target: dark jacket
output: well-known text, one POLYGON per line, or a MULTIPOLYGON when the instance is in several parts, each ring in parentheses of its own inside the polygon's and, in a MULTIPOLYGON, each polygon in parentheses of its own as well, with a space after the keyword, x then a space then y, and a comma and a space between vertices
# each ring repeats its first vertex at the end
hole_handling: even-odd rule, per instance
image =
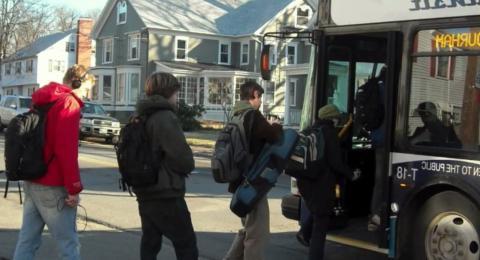
MULTIPOLYGON (((246 112, 247 113, 244 118, 244 127, 246 130, 246 137, 249 141, 250 153, 252 156, 252 163, 258 157, 263 147, 267 143, 273 143, 281 138, 282 132, 282 126, 278 124, 270 124, 260 112, 252 107, 247 101, 240 101, 235 104, 235 106, 233 110, 233 114, 236 115, 246 112)), ((241 179, 237 181, 230 184, 228 189, 232 194, 236 190, 243 180, 241 179)))
POLYGON ((325 163, 321 166, 316 180, 298 179, 298 187, 301 194, 305 200, 308 208, 313 213, 317 215, 329 215, 333 208, 335 200, 335 187, 337 175, 340 175, 349 179, 353 179, 353 172, 342 160, 340 145, 337 135, 337 132, 331 120, 321 120, 316 122, 313 127, 321 127, 325 142, 325 163))
POLYGON ((139 115, 149 115, 146 125, 147 133, 151 141, 152 152, 156 157, 159 163, 158 180, 157 184, 153 186, 142 188, 135 188, 134 191, 139 201, 151 200, 176 197, 183 197, 185 194, 185 179, 191 172, 194 168, 194 161, 192 151, 187 143, 179 121, 172 106, 161 96, 155 95, 139 101, 136 108, 139 115))

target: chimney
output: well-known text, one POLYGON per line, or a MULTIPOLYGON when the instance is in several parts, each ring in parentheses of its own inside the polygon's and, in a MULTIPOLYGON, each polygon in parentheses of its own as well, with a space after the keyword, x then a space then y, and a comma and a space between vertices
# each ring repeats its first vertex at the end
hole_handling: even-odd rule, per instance
POLYGON ((79 64, 89 68, 91 64, 92 46, 91 33, 93 26, 93 20, 89 18, 79 18, 77 25, 76 59, 76 64, 79 64))

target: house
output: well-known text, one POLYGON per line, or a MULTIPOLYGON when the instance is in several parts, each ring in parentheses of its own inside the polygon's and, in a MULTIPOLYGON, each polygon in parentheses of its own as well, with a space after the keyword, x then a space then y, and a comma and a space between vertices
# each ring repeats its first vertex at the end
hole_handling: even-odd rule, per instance
POLYGON ((106 4, 94 29, 92 37, 96 40, 96 55, 97 65, 92 71, 97 77, 97 83, 92 92, 92 99, 101 104, 117 118, 124 120, 134 111, 134 105, 143 92, 143 87, 147 76, 155 72, 168 72, 174 74, 182 84, 179 99, 189 104, 202 104, 206 110, 203 119, 207 120, 224 121, 231 107, 239 97, 239 86, 247 80, 254 80, 260 83, 265 89, 263 112, 276 114, 286 118, 287 123, 299 123, 299 112, 302 107, 310 49, 308 42, 301 41, 277 42, 275 58, 275 83, 261 81, 259 62, 264 32, 290 29, 303 30, 313 16, 315 1, 309 0, 118 0, 110 0, 106 4))
POLYGON ((17 95, 30 96, 36 89, 47 84, 52 81, 59 82, 63 82, 63 77, 67 69, 74 64, 78 63, 89 67, 94 65, 95 61, 91 54, 91 40, 90 35, 93 25, 91 19, 82 19, 78 20, 78 28, 63 32, 59 32, 41 37, 27 47, 21 49, 12 55, 2 61, 0 73, 2 76, 0 79, 0 84, 3 94, 8 95, 17 95))

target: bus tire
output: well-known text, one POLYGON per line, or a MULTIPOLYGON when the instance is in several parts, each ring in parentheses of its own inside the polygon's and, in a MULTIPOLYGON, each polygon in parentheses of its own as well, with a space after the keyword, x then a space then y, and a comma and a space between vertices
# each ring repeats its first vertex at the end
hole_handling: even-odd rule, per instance
POLYGON ((433 259, 480 259, 479 241, 480 227, 480 211, 477 205, 463 195, 458 192, 452 191, 445 191, 434 195, 428 199, 424 203, 417 212, 417 217, 408 218, 412 221, 409 229, 403 236, 405 242, 400 255, 402 259, 418 260, 433 259))

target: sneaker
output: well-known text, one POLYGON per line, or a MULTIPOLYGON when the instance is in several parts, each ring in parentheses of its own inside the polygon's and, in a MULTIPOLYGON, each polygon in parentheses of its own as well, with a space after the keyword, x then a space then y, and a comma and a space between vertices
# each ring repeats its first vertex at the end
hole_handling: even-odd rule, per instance
POLYGON ((309 247, 309 241, 306 240, 301 232, 297 232, 296 237, 299 243, 305 246, 305 247, 309 247))
POLYGON ((369 232, 377 231, 381 223, 381 220, 379 215, 375 214, 369 218, 369 222, 367 227, 369 232))

